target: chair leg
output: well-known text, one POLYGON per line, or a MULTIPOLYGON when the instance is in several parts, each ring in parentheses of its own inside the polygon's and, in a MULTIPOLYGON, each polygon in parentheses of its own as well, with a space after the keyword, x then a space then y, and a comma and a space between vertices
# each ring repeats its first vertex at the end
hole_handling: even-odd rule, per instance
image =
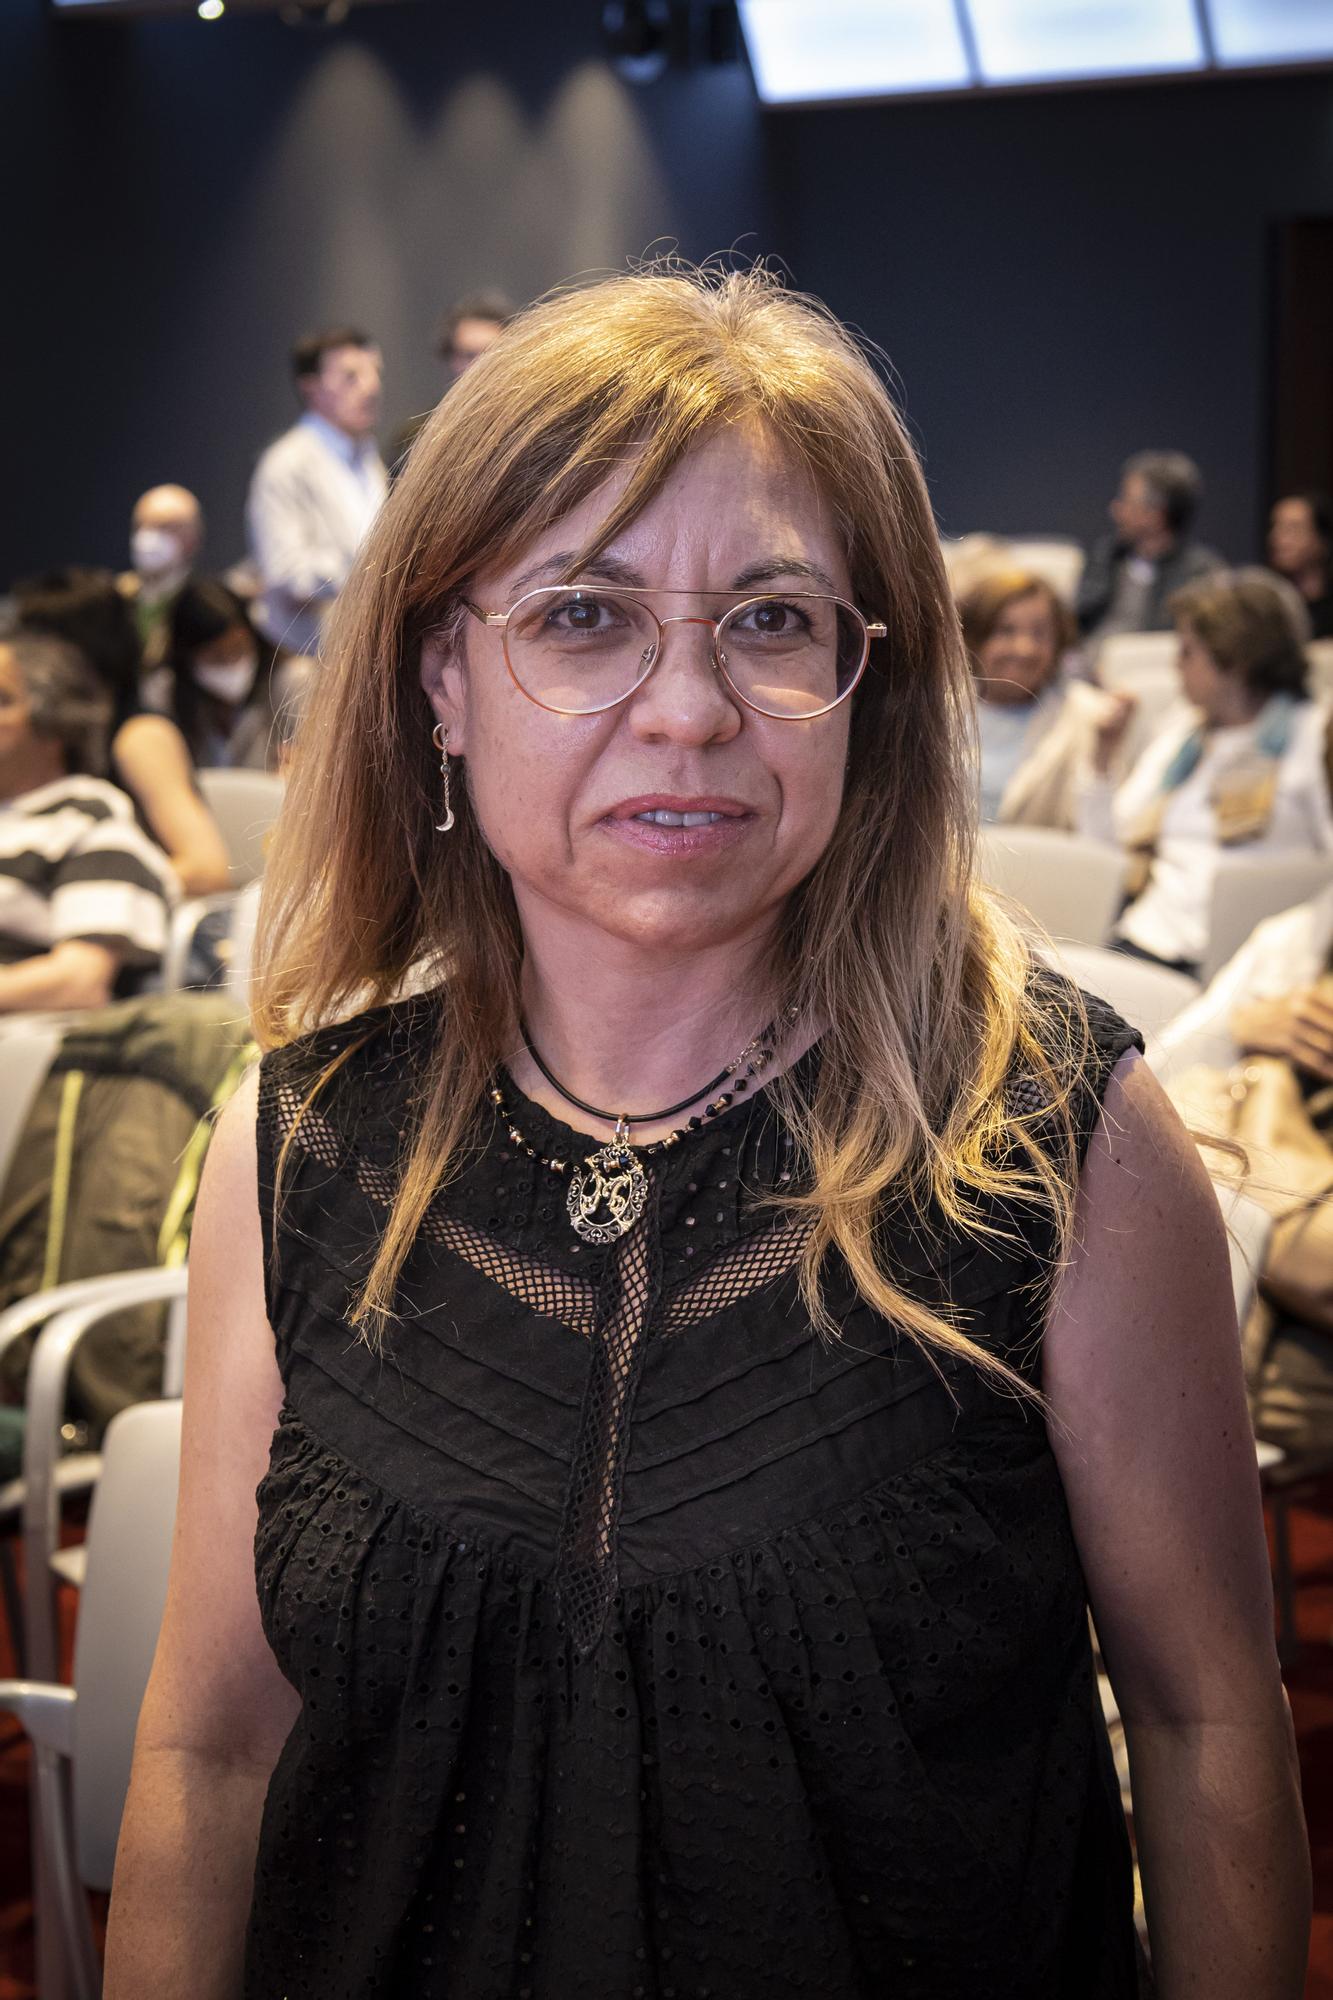
POLYGON ((37 1990, 42 2000, 98 2000, 102 1984, 87 1895, 79 1878, 75 1845, 71 1772, 67 1760, 48 1748, 33 1744, 33 1864, 37 1973, 37 1990))

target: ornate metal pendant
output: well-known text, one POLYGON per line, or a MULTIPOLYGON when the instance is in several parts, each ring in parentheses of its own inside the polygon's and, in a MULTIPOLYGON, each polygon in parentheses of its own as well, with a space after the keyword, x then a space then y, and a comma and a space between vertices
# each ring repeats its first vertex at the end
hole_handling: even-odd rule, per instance
POLYGON ((620 1120, 613 1140, 586 1158, 584 1166, 572 1170, 567 1199, 568 1210, 575 1232, 584 1240, 597 1246, 615 1242, 631 1229, 643 1213, 648 1193, 648 1178, 641 1161, 627 1143, 628 1126, 620 1120))

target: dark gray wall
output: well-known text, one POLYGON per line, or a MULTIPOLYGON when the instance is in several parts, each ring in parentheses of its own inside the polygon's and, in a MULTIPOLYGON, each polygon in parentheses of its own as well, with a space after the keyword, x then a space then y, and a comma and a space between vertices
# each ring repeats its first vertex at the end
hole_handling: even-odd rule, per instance
POLYGON ((785 117, 774 157, 773 201, 802 281, 883 343, 897 368, 945 531, 1100 533, 1119 461, 1140 446, 1177 446, 1200 461, 1209 487, 1199 530, 1235 559, 1253 556, 1265 501, 1269 242, 1273 222, 1285 216, 1333 212, 1333 79, 1326 75, 1240 79, 845 109, 785 117))
POLYGON ((386 430, 433 401, 442 386, 431 343, 441 310, 458 292, 493 283, 523 299, 578 272, 619 268, 654 242, 697 258, 744 237, 755 247, 769 236, 760 123, 739 67, 670 76, 649 91, 630 90, 600 58, 595 0, 479 6, 430 1, 357 13, 342 31, 291 30, 272 17, 126 22, 46 21, 39 0, 0 0, 0 104, 8 156, 25 162, 29 180, 6 220, 6 266, 24 279, 4 313, 12 440, 24 478, 0 480, 0 579, 55 560, 123 561, 128 503, 145 485, 170 477, 198 490, 210 514, 210 555, 221 564, 240 552, 245 485, 256 451, 296 414, 285 358, 294 333, 338 319, 363 322, 384 344, 386 430))
POLYGON ((219 565, 240 553, 244 488, 255 453, 294 413, 284 357, 293 332, 331 318, 363 319, 386 348, 386 429, 438 393, 430 340, 439 310, 457 290, 495 282, 523 298, 578 271, 618 267, 660 238, 697 257, 736 243, 773 254, 890 352, 945 530, 1096 532, 1118 461, 1136 446, 1169 442, 1197 455, 1210 481, 1203 531, 1235 556, 1253 550, 1264 483, 1267 233, 1277 217, 1333 211, 1333 81, 1291 77, 762 115, 741 67, 676 75, 644 91, 623 85, 599 57, 596 0, 433 0, 357 13, 341 32, 292 31, 270 17, 106 23, 47 21, 41 0, 0 0, 0 110, 9 160, 3 222, 8 296, 0 320, 7 436, 18 470, 0 481, 0 579, 55 560, 122 561, 127 505, 147 483, 177 477, 204 497, 219 565))

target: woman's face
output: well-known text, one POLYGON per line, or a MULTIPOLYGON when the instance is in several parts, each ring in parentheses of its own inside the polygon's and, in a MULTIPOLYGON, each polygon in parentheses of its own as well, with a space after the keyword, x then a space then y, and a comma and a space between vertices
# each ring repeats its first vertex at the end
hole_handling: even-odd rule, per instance
MULTIPOLYGON (((767 718, 741 705, 711 663, 711 631, 703 624, 670 624, 650 677, 620 706, 595 716, 552 714, 525 697, 505 669, 501 632, 469 618, 457 649, 423 648, 423 682, 454 754, 465 759, 470 796, 486 839, 510 875, 524 927, 569 920, 657 953, 762 937, 830 840, 840 809, 852 698, 820 718, 795 721, 767 718), (667 825, 644 817, 659 811, 709 815, 703 824, 667 825)), ((659 617, 719 617, 743 596, 786 589, 851 596, 851 580, 832 514, 808 477, 760 428, 734 426, 700 444, 579 580, 670 592, 650 600, 659 617)), ((468 598, 486 611, 507 610, 526 589, 567 579, 570 559, 594 534, 628 475, 620 471, 507 565, 477 575, 468 598)))
POLYGON ((1032 591, 1005 604, 989 636, 977 650, 975 670, 977 693, 983 700, 998 705, 1020 705, 1033 701, 1049 683, 1058 665, 1058 630, 1053 608, 1043 592, 1032 591))
POLYGON ((1293 576, 1314 565, 1328 562, 1329 550, 1319 535, 1312 509, 1307 501, 1294 497, 1279 501, 1272 510, 1269 533, 1269 553, 1272 566, 1281 574, 1293 576))
POLYGON ((1211 718, 1221 703, 1226 703, 1235 688, 1235 674, 1220 665, 1191 626, 1183 622, 1177 625, 1178 648, 1177 667, 1183 692, 1187 700, 1211 718))

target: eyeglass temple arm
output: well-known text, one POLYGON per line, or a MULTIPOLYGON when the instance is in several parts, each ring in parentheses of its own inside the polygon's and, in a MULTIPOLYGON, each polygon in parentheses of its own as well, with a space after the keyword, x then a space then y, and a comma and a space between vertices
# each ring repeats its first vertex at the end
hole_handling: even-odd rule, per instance
POLYGON ((469 600, 462 600, 465 609, 479 621, 488 626, 503 626, 507 623, 508 612, 486 612, 469 600))

